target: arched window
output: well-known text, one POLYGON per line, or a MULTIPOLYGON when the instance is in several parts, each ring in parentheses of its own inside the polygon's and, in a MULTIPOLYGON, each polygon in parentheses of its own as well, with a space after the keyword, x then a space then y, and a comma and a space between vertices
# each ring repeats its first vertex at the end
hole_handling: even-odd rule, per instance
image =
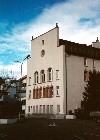
POLYGON ((48 79, 46 80, 51 81, 53 80, 53 73, 52 68, 48 68, 47 73, 48 78, 47 76, 48 79))
POLYGON ((43 70, 42 69, 40 73, 41 77, 41 82, 45 82, 45 71, 43 70))
POLYGON ((34 74, 34 82, 35 84, 38 83, 38 76, 39 78, 37 70, 34 74))

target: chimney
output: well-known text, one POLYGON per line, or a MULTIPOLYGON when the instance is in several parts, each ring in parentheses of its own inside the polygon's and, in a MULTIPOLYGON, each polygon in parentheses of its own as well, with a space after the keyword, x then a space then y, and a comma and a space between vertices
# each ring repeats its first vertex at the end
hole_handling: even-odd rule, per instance
POLYGON ((58 28, 58 23, 56 23, 56 27, 58 28))
POLYGON ((33 41, 33 37, 32 35, 32 39, 33 41))

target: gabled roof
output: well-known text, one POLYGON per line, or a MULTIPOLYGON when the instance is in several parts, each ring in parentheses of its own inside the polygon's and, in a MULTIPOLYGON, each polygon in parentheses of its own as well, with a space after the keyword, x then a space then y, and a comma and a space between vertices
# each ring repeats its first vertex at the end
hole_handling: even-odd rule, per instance
POLYGON ((100 60, 100 49, 93 47, 92 46, 92 45, 87 46, 86 44, 81 44, 69 41, 61 39, 59 39, 59 47, 61 45, 65 45, 65 53, 67 53, 79 56, 86 57, 87 57, 100 60))
POLYGON ((27 75, 24 76, 19 79, 18 80, 18 81, 22 81, 27 78, 27 75))

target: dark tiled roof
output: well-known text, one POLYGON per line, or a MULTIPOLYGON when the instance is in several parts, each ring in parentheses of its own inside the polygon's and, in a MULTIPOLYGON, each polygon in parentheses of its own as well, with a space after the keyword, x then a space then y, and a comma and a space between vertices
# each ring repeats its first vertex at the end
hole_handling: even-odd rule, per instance
POLYGON ((81 44, 69 41, 61 39, 59 39, 59 47, 61 45, 65 45, 65 53, 67 53, 79 56, 86 57, 87 57, 100 60, 100 49, 98 48, 92 47, 92 45, 87 46, 86 44, 81 44))
POLYGON ((19 79, 18 80, 18 81, 22 81, 27 78, 27 75, 24 76, 19 79))

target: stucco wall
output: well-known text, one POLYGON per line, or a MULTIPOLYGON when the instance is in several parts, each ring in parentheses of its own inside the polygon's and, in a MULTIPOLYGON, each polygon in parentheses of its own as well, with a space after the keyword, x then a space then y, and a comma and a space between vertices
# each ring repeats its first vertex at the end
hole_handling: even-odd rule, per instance
MULTIPOLYGON (((47 108, 47 105, 53 105, 53 113, 57 113, 57 105, 60 105, 60 113, 63 114, 64 112, 63 107, 64 91, 63 82, 64 84, 63 67, 63 62, 64 48, 63 46, 59 47, 59 28, 54 28, 54 29, 50 31, 45 34, 44 34, 33 40, 32 39, 31 46, 31 59, 28 60, 28 73, 27 78, 31 77, 31 87, 30 85, 29 87, 27 83, 27 89, 26 110, 26 115, 28 112, 28 106, 30 106, 30 114, 34 113, 33 112, 33 106, 39 105, 38 106, 42 105, 42 107, 43 107, 44 104, 47 108), (53 85, 53 97, 51 98, 47 98, 33 99, 32 94, 31 99, 28 99, 29 90, 33 91, 33 88, 36 87, 41 87, 46 86, 49 85, 49 86, 53 85), (39 74, 41 70, 45 70, 45 83, 38 84, 34 85, 34 74, 37 70, 39 74), (47 82, 47 70, 50 66, 51 67, 53 71, 53 78, 52 82, 47 82), (59 90, 60 96, 58 97, 56 97, 56 86, 59 86, 59 90), (56 70, 59 70, 59 80, 56 80, 56 70), (41 55, 41 51, 44 50, 45 50, 45 54, 42 58, 41 55), (42 40, 44 40, 44 45, 42 45, 42 40)), ((42 112, 43 112, 43 108, 42 108, 42 112)), ((28 79, 27 80, 28 82, 28 79)))
MULTIPOLYGON (((89 72, 89 70, 93 70, 94 69, 93 66, 93 59, 87 58, 87 66, 88 67, 84 66, 84 57, 82 57, 71 55, 67 55, 66 59, 67 71, 67 108, 68 112, 70 110, 74 111, 74 109, 82 107, 81 106, 81 100, 83 100, 83 96, 82 94, 85 89, 83 88, 86 86, 87 82, 84 81, 84 71, 86 68, 89 72)), ((99 60, 95 60, 95 68, 98 72, 98 69, 100 72, 100 62, 99 60)))

